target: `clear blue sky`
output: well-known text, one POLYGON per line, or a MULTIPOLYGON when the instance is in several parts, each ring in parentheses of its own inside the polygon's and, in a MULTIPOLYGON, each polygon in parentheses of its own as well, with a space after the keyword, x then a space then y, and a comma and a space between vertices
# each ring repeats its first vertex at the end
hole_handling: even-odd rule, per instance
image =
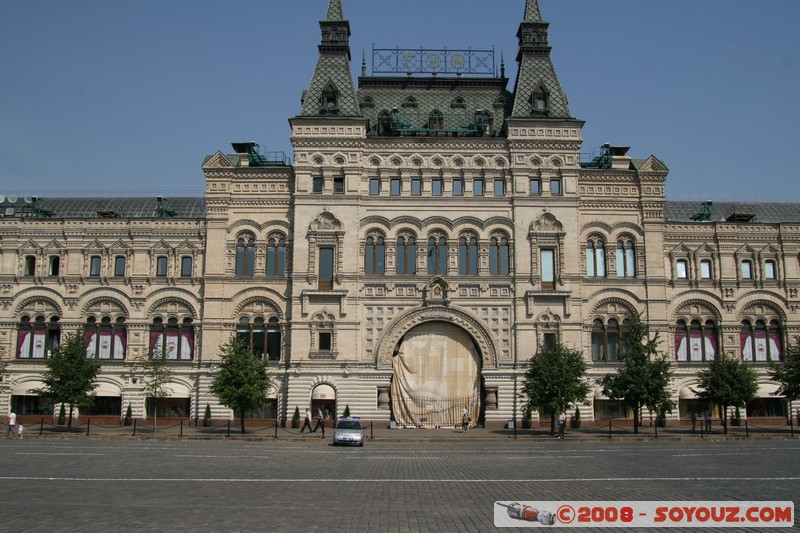
MULTIPOLYGON (((23 0, 5 2, 0 15, 0 194, 73 195, 201 195, 204 188, 201 161, 217 150, 229 153, 231 141, 254 140, 266 148, 291 153, 289 117, 300 112, 300 95, 311 79, 320 38, 318 22, 326 14, 327 0, 136 0, 23 0)), ((657 156, 671 168, 666 191, 671 199, 800 200, 800 134, 800 0, 685 0, 540 0, 544 18, 548 21, 555 65, 574 116, 585 121, 583 153, 605 143, 632 146, 633 157, 657 156)), ((345 15, 352 27, 353 72, 360 73, 361 51, 374 47, 491 48, 504 52, 511 90, 516 70, 516 32, 523 15, 524 0, 343 0, 345 15)))

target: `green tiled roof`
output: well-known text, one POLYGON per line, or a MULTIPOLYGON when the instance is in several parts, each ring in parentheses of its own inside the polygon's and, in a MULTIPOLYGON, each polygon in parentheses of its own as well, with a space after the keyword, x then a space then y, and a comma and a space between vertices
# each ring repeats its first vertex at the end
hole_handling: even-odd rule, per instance
MULTIPOLYGON (((147 197, 118 197, 114 198, 92 197, 57 198, 39 197, 35 205, 50 212, 49 219, 86 219, 119 218, 125 219, 136 218, 157 218, 158 201, 154 195, 147 197)), ((174 211, 175 215, 169 219, 206 219, 206 201, 204 197, 168 197, 163 205, 174 211)), ((20 199, 13 203, 6 200, 0 203, 1 215, 6 214, 6 207, 13 207, 13 215, 9 212, 8 216, 25 217, 33 216, 31 204, 20 199)))
POLYGON ((525 15, 524 22, 542 22, 541 12, 539 7, 538 0, 526 0, 525 15))
MULTIPOLYGON (((800 223, 800 203, 768 203, 746 202, 713 202, 711 209, 711 218, 706 222, 697 222, 704 223, 723 222, 745 214, 751 223, 765 223, 769 224, 784 223, 800 223)), ((701 212, 702 208, 701 202, 679 201, 666 201, 664 208, 664 219, 668 222, 694 222, 691 217, 701 212)))
POLYGON ((330 82, 338 90, 338 111, 337 116, 345 116, 352 117, 361 115, 356 100, 354 84, 350 68, 350 63, 347 56, 343 54, 320 54, 311 83, 304 97, 301 116, 318 116, 322 114, 322 98, 323 92, 330 82))

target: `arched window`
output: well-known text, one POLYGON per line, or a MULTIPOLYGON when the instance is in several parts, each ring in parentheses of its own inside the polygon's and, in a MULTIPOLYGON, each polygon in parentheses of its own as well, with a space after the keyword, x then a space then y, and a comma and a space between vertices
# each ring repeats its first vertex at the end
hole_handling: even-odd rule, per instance
POLYGON ((600 237, 591 237, 586 244, 586 275, 589 277, 606 277, 606 272, 605 242, 600 237))
POLYGON ((32 324, 29 316, 25 315, 21 317, 18 332, 17 357, 20 359, 43 359, 48 357, 53 349, 59 346, 60 342, 60 330, 59 317, 53 316, 48 323, 45 320, 45 316, 37 315, 32 324))
POLYGON ((416 274, 416 258, 417 248, 415 236, 399 236, 397 240, 396 255, 396 274, 407 274, 412 275, 416 274))
POLYGON ((237 326, 237 336, 250 346, 255 357, 259 359, 263 359, 267 343, 267 330, 264 322, 264 318, 259 316, 254 319, 252 324, 248 317, 242 317, 237 326))
POLYGON ((592 360, 596 362, 614 362, 618 361, 621 350, 620 341, 620 330, 618 320, 609 318, 606 324, 599 318, 594 320, 591 334, 592 360))
POLYGON ((101 320, 99 325, 95 317, 88 317, 85 329, 86 341, 87 345, 86 352, 87 357, 92 358, 117 360, 121 360, 125 358, 125 354, 127 342, 127 330, 124 317, 119 317, 112 326, 111 317, 105 316, 101 320))
POLYGON ((706 362, 714 359, 718 348, 718 336, 716 324, 713 320, 706 320, 703 325, 697 318, 688 323, 682 319, 676 323, 675 340, 676 361, 681 362, 706 362))
POLYGON ((180 325, 176 317, 168 317, 166 325, 161 317, 155 317, 150 331, 149 354, 150 358, 164 358, 170 360, 192 360, 194 345, 194 329, 191 317, 184 318, 180 325))
POLYGON ((508 239, 504 236, 494 236, 490 239, 489 256, 489 264, 490 274, 495 275, 508 275, 510 272, 510 263, 508 239))
POLYGON ((253 277, 255 264, 255 237, 251 234, 243 234, 238 237, 236 248, 236 260, 235 271, 236 277, 253 277))
POLYGON ((440 234, 430 235, 428 239, 427 258, 427 268, 428 274, 438 274, 443 275, 447 273, 447 241, 446 237, 440 234))
POLYGON ((756 363, 777 362, 782 360, 782 334, 780 323, 776 320, 771 320, 768 327, 764 320, 759 319, 753 323, 749 320, 743 320, 740 335, 741 356, 743 361, 756 363))
POLYGON ((439 110, 434 110, 429 114, 428 119, 428 129, 437 130, 444 128, 444 116, 439 110))
POLYGON ((329 82, 322 92, 321 99, 322 109, 323 113, 328 112, 335 112, 339 107, 338 100, 339 92, 335 85, 329 82))
POLYGON ((631 239, 625 239, 617 241, 616 256, 616 263, 617 277, 636 277, 635 244, 631 239))
POLYGON ((478 275, 478 242, 476 237, 472 235, 461 236, 459 240, 459 274, 464 275, 478 275))
POLYGON ((378 116, 377 131, 378 136, 386 136, 391 135, 391 116, 388 110, 382 110, 378 116))
POLYGON ((286 252, 286 238, 282 235, 273 235, 268 238, 267 243, 267 257, 266 276, 284 277, 286 274, 285 262, 286 252))
POLYGON ((377 235, 369 235, 366 240, 365 251, 365 274, 385 274, 385 244, 383 236, 377 235))
POLYGON ((476 125, 477 129, 479 133, 492 133, 493 123, 493 115, 488 111, 484 111, 478 110, 475 115, 476 125))

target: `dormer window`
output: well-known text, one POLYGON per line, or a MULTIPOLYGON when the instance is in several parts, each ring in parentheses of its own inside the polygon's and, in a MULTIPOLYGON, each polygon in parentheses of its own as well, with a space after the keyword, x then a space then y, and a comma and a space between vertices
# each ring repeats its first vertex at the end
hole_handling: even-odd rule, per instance
POLYGON ((408 96, 404 101, 402 105, 402 107, 407 108, 416 108, 417 106, 417 102, 415 98, 411 96, 408 96))
POLYGON ((435 130, 443 129, 444 125, 444 117, 442 113, 438 110, 434 110, 429 114, 428 119, 428 129, 435 130))
POLYGON ((531 115, 545 115, 549 114, 549 93, 542 84, 530 95, 531 115))
POLYGON ((322 113, 337 113, 339 107, 338 100, 339 92, 333 84, 329 83, 322 92, 322 113))
POLYGON ((465 101, 463 97, 457 97, 452 101, 451 106, 454 109, 465 109, 466 107, 465 101))

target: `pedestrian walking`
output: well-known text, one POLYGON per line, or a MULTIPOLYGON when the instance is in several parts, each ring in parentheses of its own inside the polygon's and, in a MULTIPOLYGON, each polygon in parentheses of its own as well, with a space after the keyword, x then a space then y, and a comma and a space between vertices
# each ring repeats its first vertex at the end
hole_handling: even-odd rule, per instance
POLYGON ((17 428, 17 437, 18 439, 22 439, 23 438, 23 434, 24 428, 22 424, 19 424, 17 428))
POLYGON ((301 433, 303 433, 306 428, 307 427, 310 433, 312 431, 311 422, 311 415, 308 407, 305 410, 305 415, 304 424, 302 428, 301 429, 301 433))
POLYGON ((462 432, 466 433, 468 429, 471 421, 471 419, 469 415, 469 411, 468 407, 465 406, 465 407, 462 412, 462 432))
POLYGON ((323 413, 321 408, 318 408, 316 416, 316 424, 312 432, 316 432, 318 428, 323 427, 323 431, 324 433, 324 426, 323 426, 324 420, 323 413))
POLYGON ((7 416, 8 429, 6 434, 3 438, 7 438, 10 433, 13 438, 17 438, 16 431, 16 414, 11 409, 7 416))
POLYGON ((692 433, 694 433, 696 429, 697 418, 697 414, 696 411, 692 410, 690 414, 692 425, 692 430, 691 428, 692 433))
POLYGON ((558 416, 558 438, 560 439, 564 438, 565 430, 566 418, 566 414, 562 409, 558 416))
POLYGON ((710 409, 705 410, 705 432, 709 434, 711 433, 711 426, 712 418, 710 409))

